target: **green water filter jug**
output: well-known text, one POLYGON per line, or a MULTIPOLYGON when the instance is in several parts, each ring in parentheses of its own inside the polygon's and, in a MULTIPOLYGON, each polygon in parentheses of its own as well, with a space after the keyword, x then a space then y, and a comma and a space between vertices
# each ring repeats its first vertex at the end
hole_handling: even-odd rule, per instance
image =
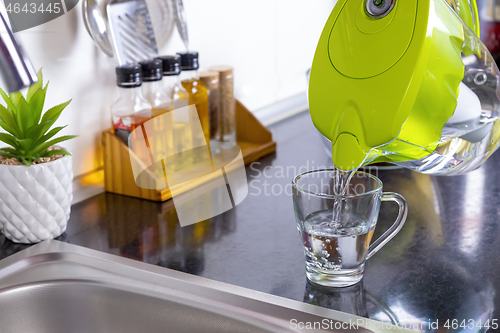
POLYGON ((391 162, 423 173, 449 175, 460 174, 477 168, 498 148, 500 140, 500 122, 499 118, 500 100, 500 73, 491 55, 479 38, 479 25, 475 0, 338 0, 320 38, 311 70, 308 96, 311 117, 316 128, 332 142, 332 156, 334 165, 344 171, 353 170, 360 166, 378 162, 391 162))

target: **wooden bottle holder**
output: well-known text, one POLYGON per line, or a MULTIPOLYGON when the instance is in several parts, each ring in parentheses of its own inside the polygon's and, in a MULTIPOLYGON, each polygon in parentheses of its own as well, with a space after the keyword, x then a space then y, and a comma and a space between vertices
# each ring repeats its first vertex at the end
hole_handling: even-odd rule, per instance
MULTIPOLYGON (((109 130, 103 132, 102 141, 104 148, 104 167, 105 189, 108 192, 150 200, 162 202, 171 198, 170 188, 164 190, 144 189, 136 185, 131 164, 131 158, 137 158, 133 152, 131 152, 126 144, 109 130)), ((245 165, 247 165, 263 157, 276 151, 276 144, 272 139, 272 133, 259 122, 251 112, 247 109, 238 101, 236 101, 236 122, 237 144, 241 150, 245 165)), ((195 182, 191 182, 185 189, 181 187, 181 192, 189 190, 198 184, 201 184, 212 179, 211 174, 201 177, 195 182)))

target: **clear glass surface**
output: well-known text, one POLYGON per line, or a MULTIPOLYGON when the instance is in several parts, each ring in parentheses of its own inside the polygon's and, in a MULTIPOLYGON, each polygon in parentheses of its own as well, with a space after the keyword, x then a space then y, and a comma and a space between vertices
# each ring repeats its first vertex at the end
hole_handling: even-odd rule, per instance
POLYGON ((189 105, 189 95, 188 93, 181 84, 180 79, 180 75, 171 75, 169 76, 164 76, 162 80, 163 85, 163 89, 171 99, 172 103, 173 110, 179 109, 189 105))
POLYGON ((126 143, 128 143, 128 137, 133 130, 148 120, 152 118, 152 109, 151 104, 142 96, 141 87, 125 88, 119 87, 120 97, 111 108, 113 125, 116 136, 117 135, 126 143))
POLYGON ((153 81, 151 82, 143 82, 142 87, 142 93, 145 99, 151 104, 152 108, 152 116, 155 117, 172 110, 172 103, 171 99, 163 89, 162 85, 162 81, 153 81))
POLYGON ((405 222, 407 213, 407 205, 403 197, 395 193, 382 193, 382 182, 374 176, 367 173, 358 172, 353 175, 345 193, 337 196, 336 170, 321 170, 303 173, 293 180, 293 200, 297 226, 304 249, 306 264, 306 274, 309 281, 320 285, 334 287, 344 287, 356 284, 363 278, 365 261, 372 256, 400 231, 405 222), (382 201, 395 201, 399 206, 399 212, 396 222, 378 239, 370 245, 377 221, 382 201))
POLYGON ((146 111, 146 112, 151 109, 151 105, 143 96, 141 91, 141 87, 137 87, 133 88, 119 88, 119 98, 112 107, 112 112, 114 116, 129 116, 146 111))

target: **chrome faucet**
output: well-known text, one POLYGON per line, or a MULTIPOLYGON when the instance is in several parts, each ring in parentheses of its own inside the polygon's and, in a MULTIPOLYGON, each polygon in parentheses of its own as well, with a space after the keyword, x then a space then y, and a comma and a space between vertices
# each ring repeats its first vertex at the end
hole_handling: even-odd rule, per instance
POLYGON ((16 39, 9 25, 2 14, 0 12, 0 73, 1 87, 5 88, 8 92, 14 92, 30 86, 38 80, 36 72, 33 66, 23 50, 20 44, 16 39))

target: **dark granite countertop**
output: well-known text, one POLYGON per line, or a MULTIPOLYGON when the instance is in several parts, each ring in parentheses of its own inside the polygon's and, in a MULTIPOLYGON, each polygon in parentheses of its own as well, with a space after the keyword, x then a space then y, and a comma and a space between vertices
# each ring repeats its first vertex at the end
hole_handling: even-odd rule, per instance
MULTIPOLYGON (((255 290, 388 322, 425 323, 439 321, 440 327, 456 318, 458 324, 475 325, 500 318, 500 237, 500 154, 496 154, 481 168, 465 176, 449 177, 432 177, 405 170, 374 170, 383 181, 385 191, 399 192, 408 200, 409 216, 403 230, 367 263, 363 282, 353 287, 340 289, 326 289, 315 287, 306 281, 304 256, 293 213, 290 182, 297 173, 331 164, 317 132, 312 125, 307 112, 271 126, 278 148, 277 153, 247 167, 250 194, 238 207, 224 214, 197 224, 181 228, 171 201, 157 203, 111 194, 101 194, 73 206, 68 228, 61 239, 70 243, 178 270, 255 290)), ((383 203, 375 237, 389 227, 397 214, 397 204, 383 203)), ((10 242, 0 235, 0 259, 27 247, 10 242)), ((426 324, 416 330, 435 331, 426 324)), ((469 332, 485 331, 476 327, 469 332)))

